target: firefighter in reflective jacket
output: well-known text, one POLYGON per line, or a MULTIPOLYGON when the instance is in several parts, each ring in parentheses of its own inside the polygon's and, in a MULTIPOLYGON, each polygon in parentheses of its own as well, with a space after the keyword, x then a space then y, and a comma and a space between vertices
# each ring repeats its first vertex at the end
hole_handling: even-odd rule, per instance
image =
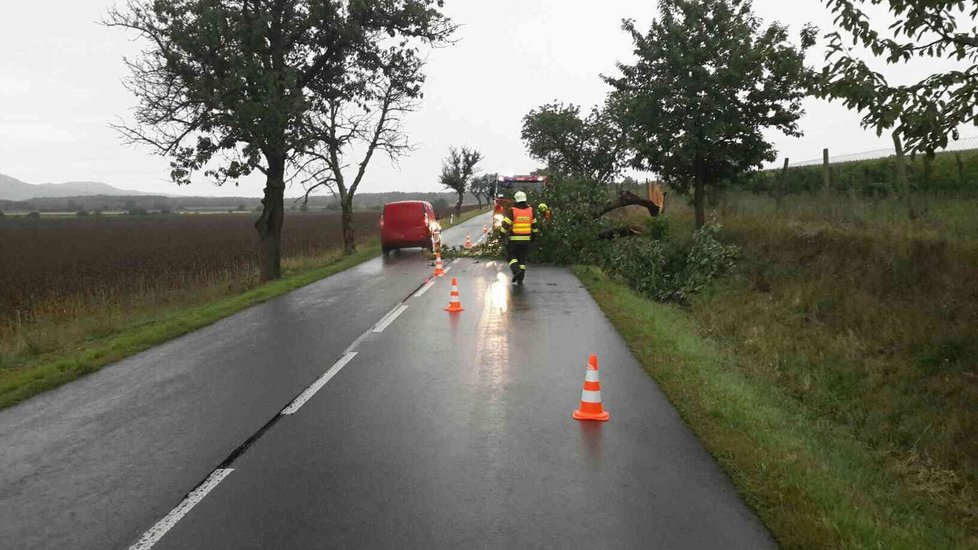
POLYGON ((522 284, 525 277, 527 259, 531 242, 539 233, 539 227, 532 207, 527 204, 527 198, 524 192, 520 191, 514 194, 514 205, 504 218, 500 228, 503 235, 508 238, 507 253, 510 268, 513 274, 512 283, 517 284, 522 284))

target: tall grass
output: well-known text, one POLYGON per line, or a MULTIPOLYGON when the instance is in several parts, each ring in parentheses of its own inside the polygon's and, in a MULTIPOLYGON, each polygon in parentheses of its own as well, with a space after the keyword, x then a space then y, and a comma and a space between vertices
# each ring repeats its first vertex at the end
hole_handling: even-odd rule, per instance
MULTIPOLYGON (((746 376, 775 386, 816 417, 835 426, 866 445, 907 490, 939 507, 951 522, 978 534, 978 359, 978 200, 931 198, 928 216, 911 221, 896 201, 874 201, 816 194, 789 197, 780 209, 772 199, 750 195, 729 195, 715 212, 725 229, 722 237, 740 246, 743 254, 733 276, 694 300, 689 310, 704 333, 720 340, 746 376)), ((691 225, 690 213, 681 205, 671 205, 674 222, 691 225)))

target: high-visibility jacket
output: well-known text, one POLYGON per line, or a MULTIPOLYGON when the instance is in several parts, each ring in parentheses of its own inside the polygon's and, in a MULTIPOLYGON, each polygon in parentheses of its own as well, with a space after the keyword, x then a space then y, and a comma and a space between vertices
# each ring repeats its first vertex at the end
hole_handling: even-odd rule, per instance
POLYGON ((509 235, 509 241, 530 241, 539 231, 538 225, 532 207, 528 207, 522 208, 513 206, 509 216, 505 216, 501 225, 501 230, 504 235, 509 235))

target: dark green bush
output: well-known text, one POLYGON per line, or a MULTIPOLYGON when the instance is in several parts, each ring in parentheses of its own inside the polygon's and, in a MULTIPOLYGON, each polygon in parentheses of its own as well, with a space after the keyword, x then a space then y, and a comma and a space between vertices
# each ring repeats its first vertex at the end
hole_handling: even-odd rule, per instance
POLYGON ((668 219, 663 217, 649 218, 645 221, 645 234, 637 237, 627 237, 610 240, 597 240, 597 232, 622 223, 602 217, 594 220, 594 213, 611 197, 609 188, 584 181, 552 181, 540 197, 530 197, 534 204, 543 199, 554 211, 553 219, 544 226, 543 234, 534 250, 534 260, 564 264, 584 264, 597 265, 610 275, 624 281, 637 291, 656 300, 683 302, 731 266, 737 251, 736 247, 722 244, 716 238, 721 226, 712 223, 697 231, 691 240, 675 238, 671 233, 668 219))

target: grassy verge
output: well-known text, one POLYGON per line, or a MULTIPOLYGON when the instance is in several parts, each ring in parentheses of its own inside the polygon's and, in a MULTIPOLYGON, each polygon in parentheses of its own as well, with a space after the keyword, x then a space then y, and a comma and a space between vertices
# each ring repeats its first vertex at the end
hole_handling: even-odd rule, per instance
POLYGON ((946 508, 913 488, 888 468, 885 456, 859 439, 835 419, 814 412, 778 386, 744 371, 741 359, 720 344, 700 334, 692 316, 680 307, 651 302, 593 268, 577 267, 575 272, 685 419, 737 485, 748 504, 756 511, 785 548, 975 548, 978 541, 948 517, 946 508))
POLYGON ((212 298, 203 303, 143 311, 113 323, 116 328, 107 331, 88 326, 88 333, 70 348, 60 349, 38 356, 21 365, 0 370, 0 409, 9 406, 98 370, 106 365, 215 322, 234 313, 347 269, 374 257, 379 253, 379 243, 373 241, 360 247, 354 255, 346 256, 337 253, 295 261, 279 280, 257 286, 243 292, 212 298))

